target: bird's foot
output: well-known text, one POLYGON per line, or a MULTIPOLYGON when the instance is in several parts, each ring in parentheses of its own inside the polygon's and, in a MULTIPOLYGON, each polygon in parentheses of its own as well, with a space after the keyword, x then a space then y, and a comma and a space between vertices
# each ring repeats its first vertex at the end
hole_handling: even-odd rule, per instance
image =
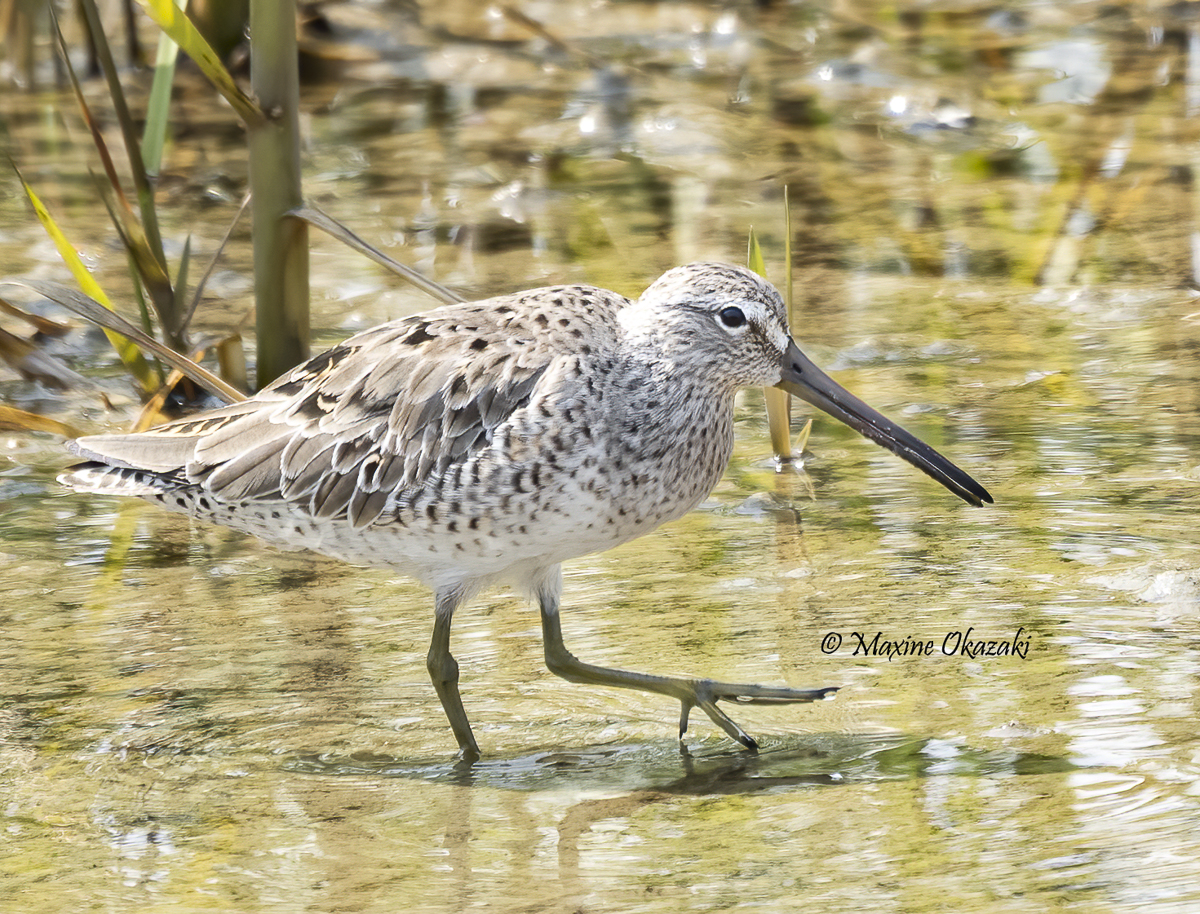
POLYGON ((725 683, 706 679, 691 681, 691 694, 681 699, 682 705, 679 732, 680 740, 685 736, 691 709, 696 706, 732 738, 750 751, 757 751, 759 743, 717 706, 717 701, 724 700, 745 704, 772 704, 805 703, 823 699, 837 691, 837 687, 829 687, 807 690, 796 689, 788 687, 725 683))

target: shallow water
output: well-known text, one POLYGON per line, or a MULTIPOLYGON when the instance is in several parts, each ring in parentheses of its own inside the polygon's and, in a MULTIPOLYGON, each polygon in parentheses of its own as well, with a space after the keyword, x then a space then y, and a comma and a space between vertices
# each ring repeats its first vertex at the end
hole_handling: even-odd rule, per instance
MULTIPOLYGON (((751 223, 782 283, 782 183, 792 187, 798 339, 842 383, 954 458, 992 490, 997 505, 975 510, 834 421, 817 417, 803 476, 773 473, 759 392, 740 402, 734 464, 703 509, 652 536, 566 568, 566 642, 585 659, 628 668, 841 689, 834 700, 797 708, 741 708, 733 715, 764 744, 757 757, 740 752, 700 716, 679 748, 675 707, 652 696, 571 686, 544 671, 536 610, 508 594, 486 594, 460 614, 454 636, 466 703, 486 758, 463 767, 425 673, 431 597, 393 574, 274 550, 142 505, 63 493, 52 478, 68 460, 52 436, 0 432, 0 796, 0 895, 13 910, 172 908, 232 911, 661 911, 843 909, 870 911, 1194 911, 1200 902, 1197 671, 1200 305, 1195 304, 1192 24, 1138 9, 970 6, 895 18, 864 4, 720 13, 683 4, 598 6, 586 22, 551 5, 525 11, 620 70, 594 72, 490 18, 447 3, 418 29, 398 15, 378 63, 347 73, 339 89, 311 87, 309 193, 366 237, 470 295, 579 279, 635 293, 668 265, 702 257, 742 260, 751 223)), ((36 145, 31 125, 65 100, 10 94, 3 101, 26 175, 45 182, 108 282, 121 282, 74 146, 36 145)), ((239 172, 236 131, 196 131, 173 152, 177 170, 165 183, 173 236, 211 250, 234 206, 204 192, 239 172)), ((314 283, 321 340, 429 305, 417 294, 318 237, 314 283)), ((61 393, 0 373, 5 400, 95 429, 129 419, 132 397, 97 343, 78 334, 50 347, 102 381, 113 411, 90 390, 61 393)), ((5 274, 58 275, 39 231, 11 188, 1 199, 5 274)), ((246 307, 244 238, 200 318, 206 328, 236 324, 246 307)), ((180 101, 196 125, 220 119, 193 86, 180 101)))

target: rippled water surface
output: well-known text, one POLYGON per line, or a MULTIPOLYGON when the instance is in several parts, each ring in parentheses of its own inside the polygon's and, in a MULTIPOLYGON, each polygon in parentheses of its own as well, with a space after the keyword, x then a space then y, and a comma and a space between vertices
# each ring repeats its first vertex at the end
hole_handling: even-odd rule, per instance
MULTIPOLYGON (((652 696, 569 685, 545 671, 536 611, 514 595, 487 593, 460 614, 453 641, 484 761, 462 765, 424 668, 432 615, 430 594, 392 573, 287 553, 141 505, 65 493, 53 477, 69 461, 57 436, 0 430, 0 908, 32 912, 111 910, 514 912, 762 910, 1188 912, 1200 909, 1200 749, 1196 735, 1200 589, 1200 306, 1196 302, 1197 27, 1190 6, 769 4, 535 4, 527 8, 562 44, 470 3, 431 8, 331 7, 335 36, 367 54, 307 89, 307 192, 370 241, 466 294, 483 295, 559 281, 586 281, 635 294, 669 265, 704 258, 741 261, 753 225, 777 283, 784 283, 784 184, 791 200, 797 339, 843 384, 960 462, 996 495, 996 505, 976 510, 832 420, 817 416, 802 474, 775 474, 758 391, 742 397, 732 468, 700 511, 640 541, 566 567, 565 639, 583 659, 627 668, 840 689, 835 700, 804 707, 734 709, 764 749, 743 754, 700 716, 680 747, 675 706, 652 696)), ((116 293, 124 271, 87 176, 90 160, 68 95, 7 90, 0 96, 11 152, 116 293)), ((177 136, 161 184, 166 235, 210 257, 232 216, 245 176, 239 133, 194 77, 181 75, 177 136)), ((44 347, 100 385, 57 392, 0 367, 2 402, 95 430, 130 422, 137 403, 100 341, 79 330, 44 347)), ((326 237, 314 238, 315 327, 323 344, 431 302, 326 237)), ((0 274, 64 278, 12 177, 0 178, 0 274)), ((198 320, 204 330, 229 330, 248 310, 248 234, 236 234, 198 320)))

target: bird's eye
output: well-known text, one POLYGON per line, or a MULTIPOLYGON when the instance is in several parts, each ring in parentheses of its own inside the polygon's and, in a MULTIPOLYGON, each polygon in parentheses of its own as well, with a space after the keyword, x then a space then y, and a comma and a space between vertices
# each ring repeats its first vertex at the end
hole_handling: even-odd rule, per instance
POLYGON ((743 311, 737 307, 730 306, 723 309, 717 314, 721 322, 726 328, 735 329, 742 327, 748 322, 743 311))

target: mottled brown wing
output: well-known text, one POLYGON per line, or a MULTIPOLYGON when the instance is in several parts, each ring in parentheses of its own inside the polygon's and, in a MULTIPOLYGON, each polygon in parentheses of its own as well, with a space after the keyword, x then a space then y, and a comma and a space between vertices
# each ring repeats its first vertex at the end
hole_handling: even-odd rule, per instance
POLYGON ((367 330, 298 367, 249 400, 139 434, 94 436, 79 439, 72 447, 80 455, 106 464, 149 470, 179 484, 203 485, 217 501, 284 500, 303 505, 317 517, 345 516, 358 527, 376 520, 390 496, 414 490, 487 444, 497 427, 531 399, 555 358, 571 356, 546 335, 544 307, 533 314, 522 308, 523 295, 486 302, 451 306, 367 330))

